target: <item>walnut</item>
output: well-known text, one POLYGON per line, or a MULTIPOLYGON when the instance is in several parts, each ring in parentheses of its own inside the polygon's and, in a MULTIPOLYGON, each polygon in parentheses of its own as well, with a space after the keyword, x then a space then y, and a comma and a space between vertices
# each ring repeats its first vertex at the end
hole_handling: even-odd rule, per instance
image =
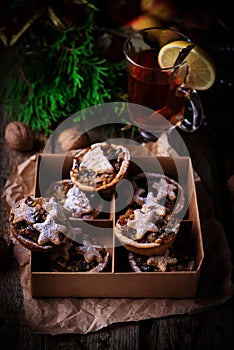
POLYGON ((75 128, 70 128, 63 130, 58 137, 58 143, 60 144, 62 151, 66 151, 87 147, 89 143, 89 137, 87 133, 84 133, 80 132, 75 128))
POLYGON ((23 151, 27 151, 32 149, 34 145, 35 139, 34 135, 30 128, 25 124, 21 122, 17 121, 13 122, 11 122, 6 126, 5 133, 5 139, 9 146, 12 150, 23 151))

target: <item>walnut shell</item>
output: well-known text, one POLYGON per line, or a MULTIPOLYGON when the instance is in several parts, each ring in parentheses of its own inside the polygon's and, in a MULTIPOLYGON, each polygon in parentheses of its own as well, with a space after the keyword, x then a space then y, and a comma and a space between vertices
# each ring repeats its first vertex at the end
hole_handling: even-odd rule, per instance
POLYGON ((66 151, 87 147, 89 143, 89 137, 87 133, 80 132, 75 128, 69 128, 64 130, 63 130, 58 137, 58 143, 60 144, 62 151, 66 151))
POLYGON ((12 150, 23 151, 27 151, 32 149, 34 145, 35 140, 34 135, 29 127, 25 124, 21 122, 17 121, 13 122, 11 122, 6 126, 5 131, 5 139, 9 146, 12 150))

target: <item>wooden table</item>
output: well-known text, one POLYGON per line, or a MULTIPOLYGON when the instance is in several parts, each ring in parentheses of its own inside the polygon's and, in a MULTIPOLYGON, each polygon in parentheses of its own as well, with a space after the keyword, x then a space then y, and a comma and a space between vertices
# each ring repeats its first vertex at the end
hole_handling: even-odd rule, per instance
MULTIPOLYGON (((114 324, 97 332, 84 335, 80 334, 65 334, 53 336, 49 335, 33 334, 29 329, 24 319, 23 300, 18 265, 12 253, 12 246, 10 245, 7 259, 4 265, 0 266, 0 349, 9 350, 21 349, 25 350, 38 349, 93 349, 134 349, 197 349, 233 349, 234 339, 234 298, 209 310, 192 315, 180 315, 134 322, 114 324)), ((232 137, 234 122, 231 118, 231 110, 227 109, 222 115, 222 124, 220 128, 220 109, 206 102, 205 98, 204 108, 206 116, 206 122, 199 131, 191 135, 181 134, 189 150, 195 171, 201 176, 203 183, 213 202, 217 219, 223 224, 230 247, 234 253, 233 223, 234 213, 234 200, 227 188, 227 180, 234 172, 234 160, 233 156, 234 144, 232 137)), ((1 123, 1 165, 0 169, 1 175, 0 179, 1 191, 8 176, 14 166, 22 161, 30 155, 11 151, 4 143, 4 123, 1 123)), ((1 235, 7 231, 7 211, 1 202, 1 235)))

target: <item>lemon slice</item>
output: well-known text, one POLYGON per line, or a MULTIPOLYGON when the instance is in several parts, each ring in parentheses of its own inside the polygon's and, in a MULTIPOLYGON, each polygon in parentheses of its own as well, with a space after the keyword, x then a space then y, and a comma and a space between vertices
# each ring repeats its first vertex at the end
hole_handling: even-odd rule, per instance
MULTIPOLYGON (((199 90, 206 90, 210 88, 213 84, 215 80, 216 75, 216 71, 215 66, 211 58, 203 49, 196 45, 194 47, 188 55, 186 59, 189 68, 189 72, 186 78, 186 85, 194 89, 199 90)), ((158 57, 158 62, 161 68, 173 67, 175 61, 178 55, 180 50, 192 44, 191 42, 181 41, 174 41, 167 44, 161 48, 158 57)))

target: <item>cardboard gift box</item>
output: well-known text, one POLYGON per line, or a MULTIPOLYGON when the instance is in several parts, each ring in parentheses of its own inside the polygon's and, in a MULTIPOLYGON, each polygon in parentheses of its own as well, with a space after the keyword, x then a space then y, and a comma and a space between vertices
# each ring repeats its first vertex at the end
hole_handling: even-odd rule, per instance
MULTIPOLYGON (((133 272, 128 261, 128 252, 115 237, 113 229, 121 209, 115 195, 104 195, 105 209, 95 220, 88 220, 72 219, 72 225, 95 233, 97 240, 108 248, 111 258, 105 270, 97 273, 87 272, 51 272, 47 270, 48 253, 31 253, 31 292, 33 297, 111 297, 144 298, 148 297, 161 298, 191 298, 196 296, 204 257, 203 247, 193 170, 190 158, 186 157, 171 158, 167 157, 155 157, 150 154, 139 156, 138 152, 134 152, 131 156, 131 161, 127 179, 141 171, 156 171, 163 170, 164 174, 179 182, 184 189, 187 207, 180 225, 178 237, 185 237, 192 246, 195 262, 195 269, 191 271, 159 272, 133 272)), ((68 154, 39 154, 37 161, 37 174, 35 184, 35 196, 43 195, 50 184, 54 181, 68 178, 72 164, 73 156, 68 154)), ((121 203, 128 203, 130 194, 125 191, 121 196, 121 203)))

